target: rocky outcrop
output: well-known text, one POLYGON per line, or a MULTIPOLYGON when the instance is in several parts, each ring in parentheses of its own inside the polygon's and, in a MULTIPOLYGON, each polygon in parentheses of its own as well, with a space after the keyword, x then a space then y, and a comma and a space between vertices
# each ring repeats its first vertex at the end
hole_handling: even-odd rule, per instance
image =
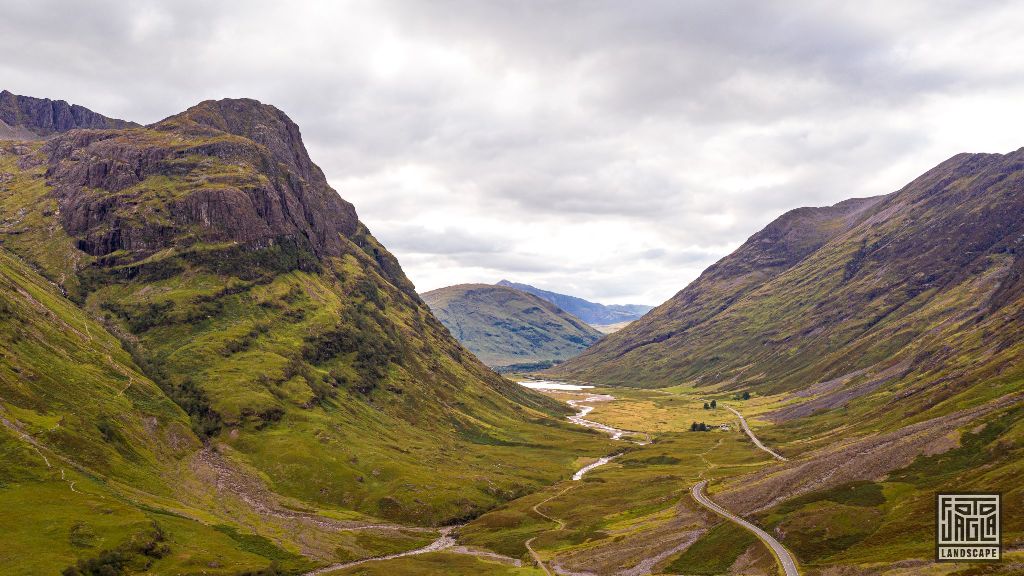
POLYGON ((296 125, 277 109, 251 100, 207 102, 143 130, 73 131, 53 138, 45 148, 50 160, 47 176, 61 205, 62 224, 86 252, 99 257, 120 250, 136 252, 135 258, 169 247, 198 241, 215 242, 232 241, 255 247, 265 246, 280 238, 293 238, 322 255, 342 255, 344 248, 340 236, 355 237, 360 228, 354 208, 329 187, 322 172, 310 161, 296 125))
POLYGON ((138 125, 133 123, 104 116, 81 106, 74 105, 62 100, 42 99, 16 95, 6 90, 0 92, 0 126, 7 130, 0 130, 0 138, 7 131, 10 137, 30 135, 43 138, 56 134, 79 128, 108 129, 120 129, 138 125))

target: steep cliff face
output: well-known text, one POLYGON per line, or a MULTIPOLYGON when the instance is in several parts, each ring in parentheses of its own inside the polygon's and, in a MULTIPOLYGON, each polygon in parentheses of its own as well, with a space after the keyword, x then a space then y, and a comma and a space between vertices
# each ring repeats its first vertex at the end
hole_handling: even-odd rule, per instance
MULTIPOLYGON (((497 376, 466 351, 431 314, 393 257, 360 222, 353 207, 329 187, 321 170, 310 160, 295 124, 281 111, 250 99, 203 103, 151 126, 116 129, 72 129, 43 141, 0 142, 0 242, 122 342, 140 372, 187 413, 194 435, 279 497, 307 507, 430 525, 473 515, 571 471, 577 452, 602 440, 561 425, 566 407, 497 376), (509 460, 506 446, 517 445, 517 458, 509 460), (569 451, 552 450, 552 445, 575 446, 569 451)), ((22 405, 17 398, 3 398, 17 409, 45 410, 22 405)), ((182 459, 199 458, 193 445, 182 459)))
MULTIPOLYGON (((75 132, 56 137, 45 147, 49 165, 47 176, 58 192, 65 227, 76 236, 84 236, 84 250, 99 257, 120 250, 153 252, 190 241, 233 241, 259 248, 275 237, 294 237, 318 253, 341 255, 339 235, 353 236, 358 223, 353 207, 328 187, 321 171, 313 170, 300 140, 291 140, 289 128, 298 131, 279 119, 275 126, 259 125, 254 129, 277 148, 277 152, 246 137, 195 122, 187 113, 161 122, 149 129, 75 132)), ((255 116, 272 118, 280 111, 251 102, 241 101, 255 116)), ((191 109, 194 114, 215 106, 214 102, 191 109)))
POLYGON ((135 124, 126 121, 109 118, 81 106, 70 104, 62 100, 41 99, 13 94, 4 89, 0 94, 0 139, 29 138, 44 138, 53 134, 80 128, 104 129, 111 128, 125 128, 135 124))

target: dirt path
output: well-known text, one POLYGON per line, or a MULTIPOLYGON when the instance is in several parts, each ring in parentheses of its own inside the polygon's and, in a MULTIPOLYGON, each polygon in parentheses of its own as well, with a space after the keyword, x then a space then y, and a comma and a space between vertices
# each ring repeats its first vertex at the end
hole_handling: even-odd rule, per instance
POLYGON ((744 528, 752 533, 769 547, 786 576, 799 576, 796 561, 792 554, 777 540, 761 528, 726 510, 710 499, 705 493, 705 487, 709 481, 703 480, 693 486, 691 493, 695 501, 716 514, 744 528))
POLYGON ((729 406, 724 406, 739 418, 742 428, 758 448, 768 453, 780 461, 788 461, 788 459, 775 452, 763 444, 755 435, 750 428, 747 422, 741 413, 729 406))
POLYGON ((455 539, 449 535, 456 526, 450 526, 441 529, 439 537, 428 545, 420 548, 399 553, 374 557, 348 562, 331 565, 308 572, 303 576, 321 576, 339 570, 360 565, 365 563, 372 562, 391 560, 399 558, 455 548, 455 539))
POLYGON ((225 458, 210 447, 205 447, 197 453, 193 461, 193 468, 206 467, 213 470, 216 476, 214 483, 216 489, 236 496, 258 514, 291 520, 296 520, 328 530, 387 530, 407 532, 434 533, 436 529, 395 524, 337 520, 312 513, 293 510, 280 504, 278 495, 269 490, 259 479, 232 466, 225 458))
MULTIPOLYGON (((50 461, 42 450, 43 446, 22 428, 16 421, 0 416, 0 424, 6 427, 10 430, 20 439, 31 447, 42 459, 48 469, 52 469, 53 467, 50 461)), ((67 480, 64 469, 60 467, 61 480, 68 484, 71 491, 80 494, 82 493, 75 488, 75 481, 71 481, 67 480)), ((0 406, 0 412, 5 411, 0 406)))
MULTIPOLYGON (((554 518, 546 514, 540 510, 541 506, 563 495, 577 485, 570 484, 558 493, 547 498, 536 504, 531 508, 533 512, 545 519, 557 524, 556 530, 563 530, 566 524, 563 520, 554 518)), ((525 542, 525 546, 538 566, 549 576, 551 576, 551 573, 538 554, 532 547, 532 542, 536 539, 536 535, 525 542)))

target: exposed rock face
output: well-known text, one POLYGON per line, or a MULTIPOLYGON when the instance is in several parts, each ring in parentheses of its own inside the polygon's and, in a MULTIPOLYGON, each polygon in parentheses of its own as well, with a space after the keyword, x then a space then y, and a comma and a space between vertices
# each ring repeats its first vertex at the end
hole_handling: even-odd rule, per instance
POLYGON ((61 100, 42 99, 16 95, 5 90, 0 92, 0 127, 8 130, 0 130, 0 137, 4 137, 4 131, 11 131, 8 137, 23 136, 27 133, 41 138, 79 128, 107 129, 112 128, 127 128, 136 124, 107 117, 80 106, 61 100))
POLYGON ((310 161, 295 124, 277 109, 251 100, 208 102, 145 129, 110 131, 75 131, 56 137, 46 145, 50 166, 47 175, 61 203, 62 223, 70 234, 81 239, 82 250, 99 257, 115 251, 154 252, 175 243, 235 241, 245 245, 264 246, 279 238, 293 238, 320 254, 340 255, 343 247, 338 235, 355 237, 360 228, 354 208, 329 187, 322 172, 310 161))
MULTIPOLYGON (((9 252, 24 260, 43 290, 30 290, 42 302, 20 304, 17 329, 0 331, 0 386, 9 385, 4 403, 16 403, 30 385, 39 393, 24 409, 75 415, 60 424, 61 446, 80 451, 78 423, 94 438, 106 434, 87 410, 100 407, 147 430, 153 400, 126 370, 143 370, 179 422, 187 420, 198 438, 230 445, 246 471, 257 470, 277 495, 293 498, 298 506, 352 510, 411 523, 443 525, 468 517, 564 475, 575 456, 551 459, 551 445, 570 446, 592 439, 559 424, 567 407, 498 376, 461 347, 419 298, 394 258, 374 239, 307 156, 298 128, 281 111, 249 99, 205 103, 150 126, 115 129, 74 129, 38 142, 0 142, 0 257, 9 252), (9 375, 10 358, 24 364, 41 359, 38 369, 56 379, 90 377, 77 389, 91 406, 70 406, 64 383, 9 375), (538 453, 509 465, 505 446, 538 453), (123 407, 141 400, 150 412, 136 416, 123 407), (63 315, 40 311, 53 300, 63 306, 63 315), (103 326, 82 327, 89 316, 101 317, 103 326), (102 331, 112 345, 98 348, 102 331), (118 339, 128 344, 132 355, 118 347, 118 339)), ((107 452, 119 454, 145 432, 100 440, 107 452)), ((0 289, 0 325, 11 310, 7 296, 30 292, 0 289)), ((181 478, 188 462, 170 461, 167 479, 181 478)), ((0 274, 19 282, 26 275, 0 261, 0 274)), ((88 462, 95 453, 69 454, 69 460, 88 462)), ((141 449, 131 457, 161 463, 141 449)), ((125 486, 140 477, 117 478, 125 486)))

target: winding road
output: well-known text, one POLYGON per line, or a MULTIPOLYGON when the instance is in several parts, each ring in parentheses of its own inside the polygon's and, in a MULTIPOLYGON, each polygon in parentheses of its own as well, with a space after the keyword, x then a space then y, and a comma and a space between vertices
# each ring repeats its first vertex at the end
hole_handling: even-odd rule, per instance
MULTIPOLYGON (((708 480, 703 480, 692 486, 691 493, 696 502, 720 516, 741 526, 751 532, 769 547, 786 576, 799 576, 796 561, 792 554, 777 540, 764 530, 739 516, 728 511, 717 504, 706 495, 705 490, 708 480)), ((743 416, 736 409, 725 407, 738 417, 743 429, 757 447, 781 461, 789 460, 764 445, 753 433, 743 416)))
POLYGON ((761 528, 726 510, 714 502, 706 495, 705 490, 708 480, 703 480, 692 487, 691 494, 698 503, 724 518, 741 526, 754 534, 771 549, 779 564, 782 568, 785 576, 799 576, 796 561, 790 552, 776 539, 761 528))
POLYGON ((781 461, 788 461, 788 459, 775 452, 763 444, 753 433, 744 417, 736 410, 726 405, 726 408, 738 417, 743 429, 757 447, 770 454, 775 458, 781 461))

